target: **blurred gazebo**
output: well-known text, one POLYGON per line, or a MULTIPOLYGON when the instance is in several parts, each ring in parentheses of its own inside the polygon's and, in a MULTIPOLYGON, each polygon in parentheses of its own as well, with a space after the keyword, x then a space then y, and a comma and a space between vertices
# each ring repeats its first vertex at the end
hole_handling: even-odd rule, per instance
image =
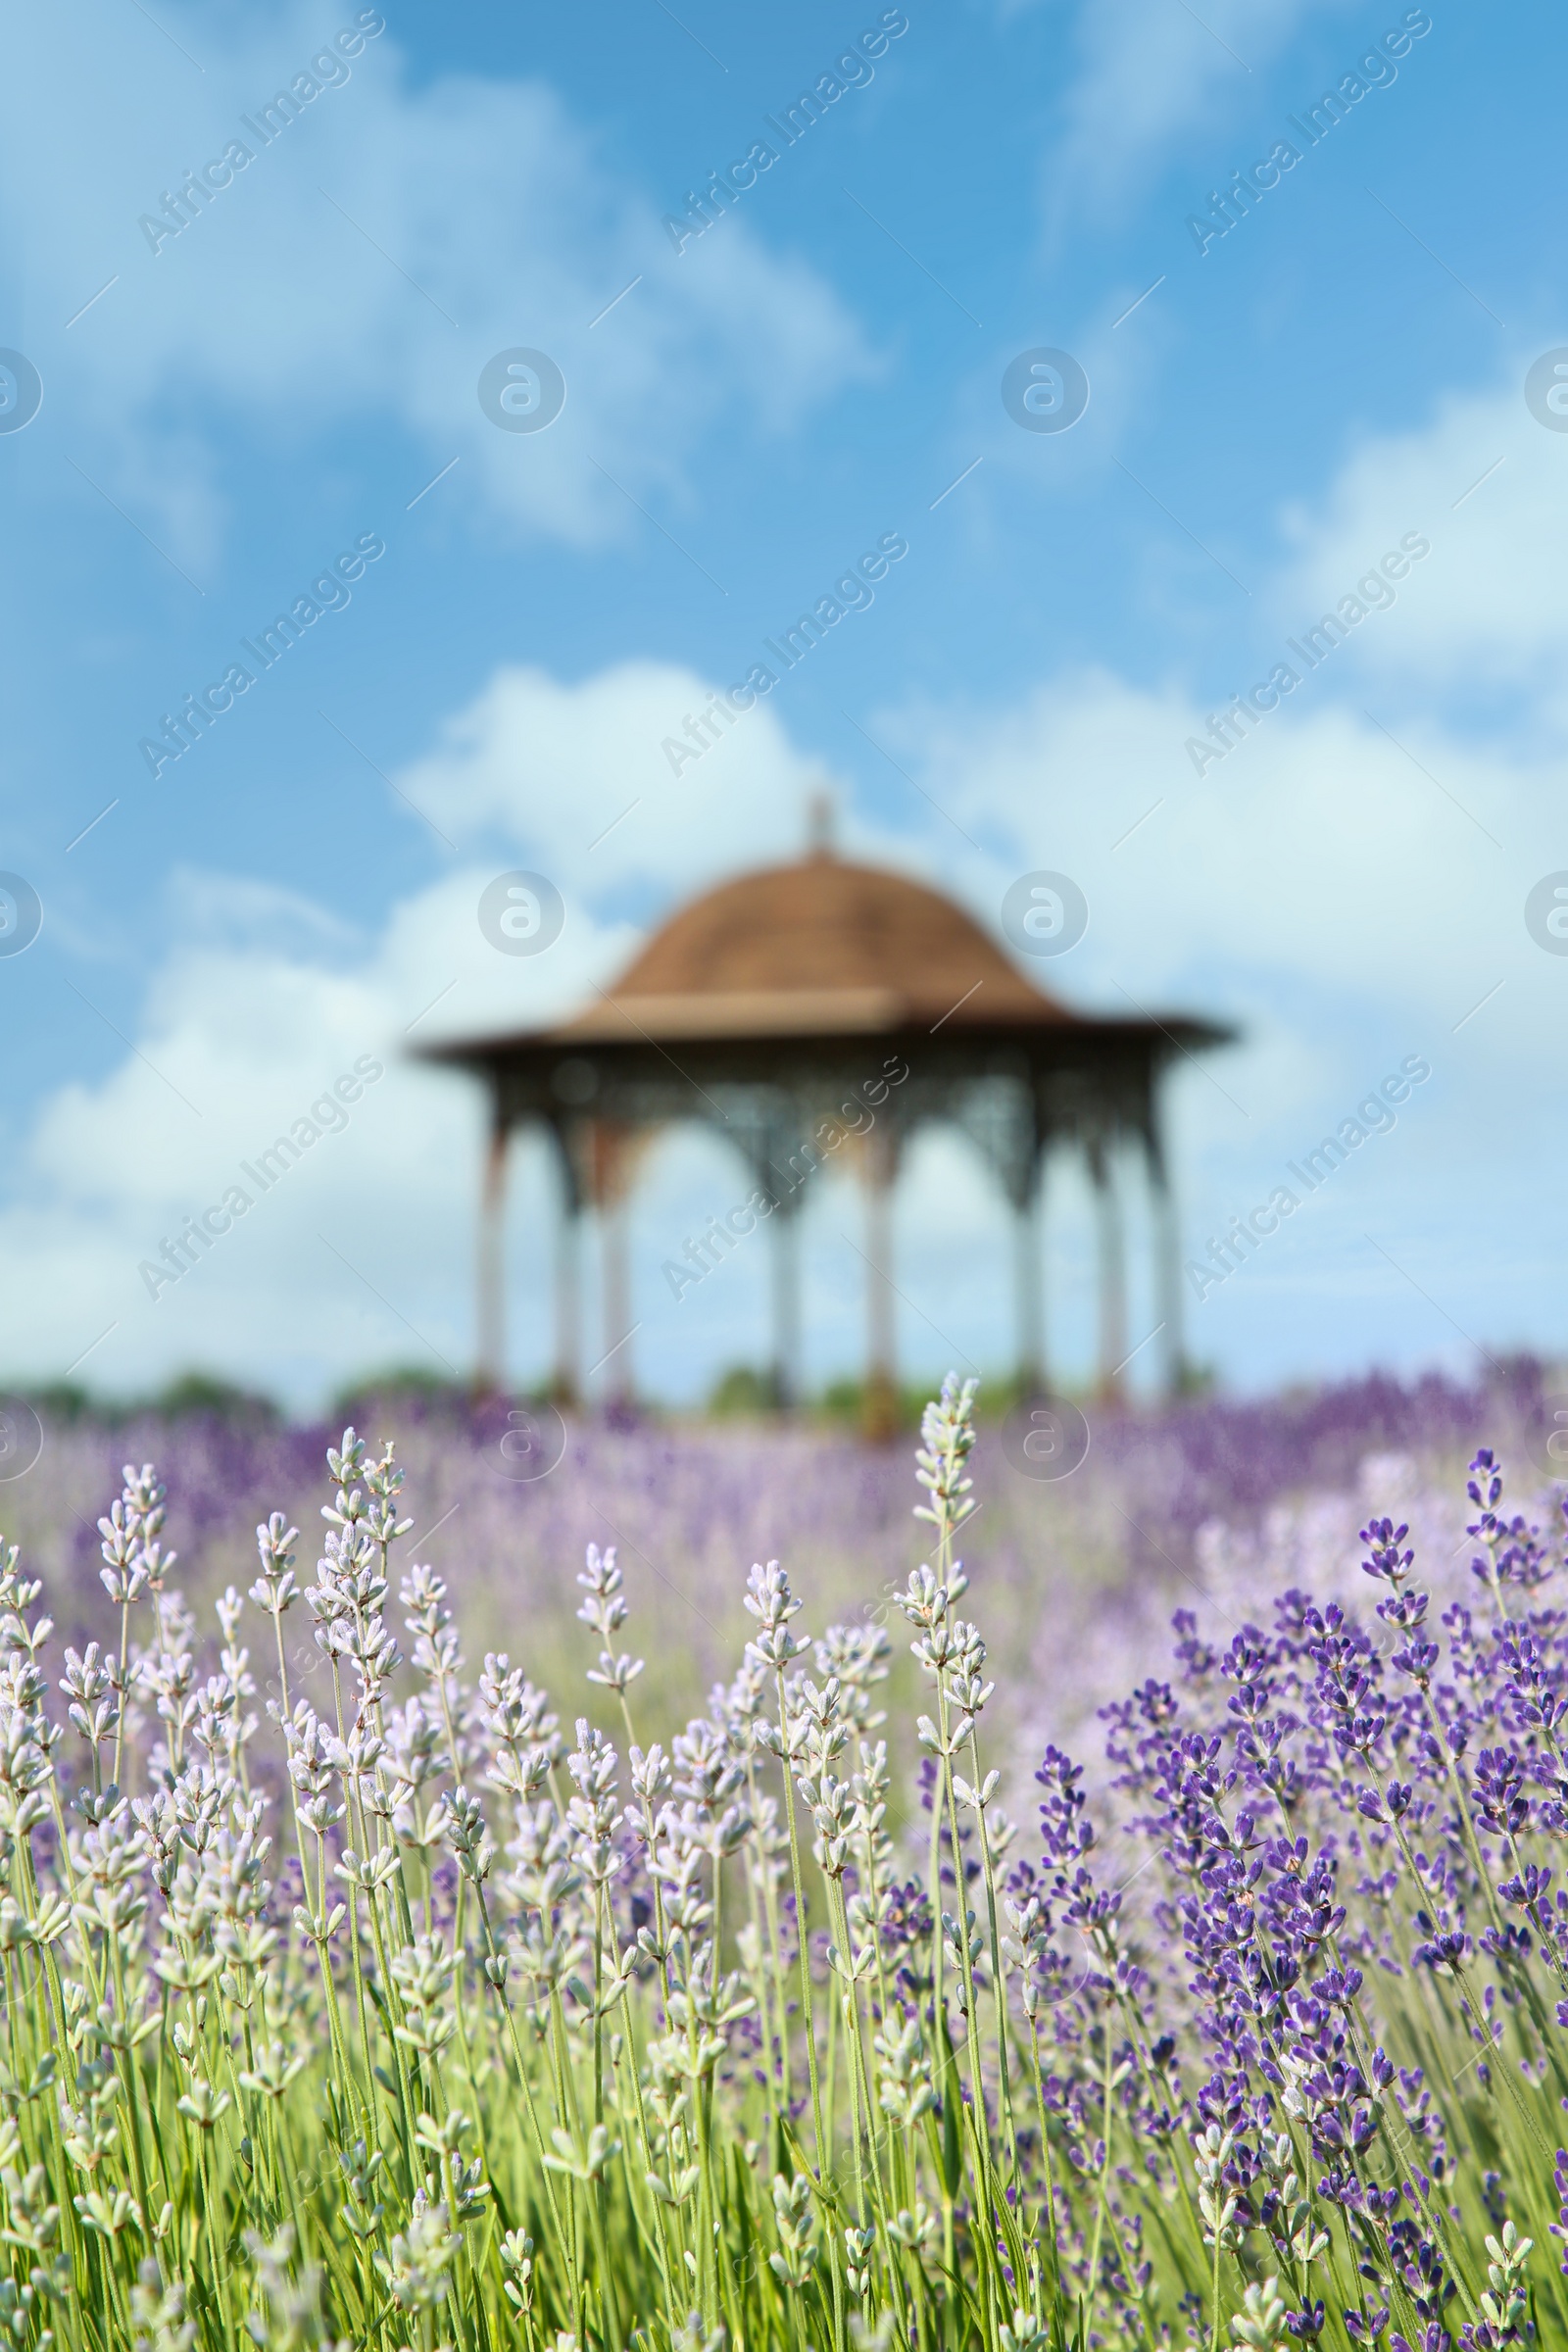
MULTIPOLYGON (((895 1375, 891 1194, 908 1138, 927 1120, 955 1121, 993 1167, 1013 1215, 1016 1365, 1027 1391, 1049 1386, 1041 1245, 1043 1162, 1059 1148, 1083 1154, 1098 1209, 1099 1385, 1113 1393, 1128 1355, 1124 1215, 1116 1148, 1131 1143, 1144 1162, 1157 1326, 1165 1386, 1179 1390, 1184 1373, 1178 1234, 1161 1123, 1160 1079, 1172 1059, 1226 1041, 1231 1031, 1186 1014, 1129 1019, 1080 1015, 1035 987, 970 914, 943 894, 894 872, 848 861, 819 839, 801 860, 746 873, 684 905, 656 932, 612 987, 555 1025, 445 1042, 422 1050, 421 1058, 473 1072, 488 1090, 491 1133, 482 1192, 477 1332, 480 1385, 501 1386, 504 1363, 502 1231, 507 1152, 514 1131, 533 1124, 551 1137, 560 1180, 553 1387, 560 1401, 576 1400, 584 1388, 579 1273, 584 1210, 596 1211, 602 1238, 605 1333, 588 1376, 603 1370, 612 1398, 632 1394, 626 1200, 646 1141, 672 1121, 699 1120, 726 1137, 742 1157, 772 1239, 771 1388, 783 1406, 802 1394, 798 1209, 810 1169, 834 1152, 858 1163, 866 1196, 867 1420, 885 1418, 895 1375)), ((732 1247, 736 1234, 712 1218, 683 1261, 695 1272, 732 1247)))

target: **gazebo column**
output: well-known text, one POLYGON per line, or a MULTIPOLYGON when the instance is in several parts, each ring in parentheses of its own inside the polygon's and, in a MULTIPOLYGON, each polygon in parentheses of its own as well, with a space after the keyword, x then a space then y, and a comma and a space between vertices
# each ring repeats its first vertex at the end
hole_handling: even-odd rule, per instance
POLYGON ((551 1392, 553 1401, 564 1410, 577 1406, 581 1399, 581 1257, 582 1197, 568 1144, 561 1128, 553 1122, 550 1130, 555 1142, 559 1189, 555 1243, 554 1285, 554 1361, 551 1392))
POLYGON ((1187 1367, 1184 1342, 1179 1222, 1157 1114, 1152 1113, 1144 1138, 1152 1215, 1155 1298, 1161 1324, 1163 1384, 1166 1396, 1173 1398, 1180 1396, 1185 1388, 1187 1367))
POLYGON ((633 1390, 630 1343, 633 1331, 630 1308, 630 1278, 626 1197, 618 1190, 601 1206, 603 1337, 605 1349, 600 1362, 606 1373, 606 1397, 612 1404, 630 1404, 633 1390))
POLYGON ((1120 1369, 1127 1357, 1126 1272, 1123 1222, 1114 1170, 1102 1137, 1096 1136, 1089 1145, 1089 1167, 1095 1190, 1098 1236, 1099 1306, 1098 1392, 1103 1400, 1116 1401, 1121 1396, 1120 1369))
POLYGON ((803 1383, 799 1223, 794 1196, 774 1193, 770 1223, 771 1352, 771 1384, 773 1403, 778 1410, 789 1411, 801 1402, 803 1383))
POLYGON ((867 1359, 863 1411, 865 1436, 883 1442, 895 1434, 898 1416, 894 1305, 892 1207, 898 1157, 897 1140, 890 1123, 883 1122, 866 1137, 864 1166, 867 1195, 866 1250, 867 1359))
POLYGON ((494 1107, 483 1166, 477 1238, 476 1290, 476 1343, 475 1391, 482 1396, 500 1393, 505 1377, 504 1228, 507 1161, 510 1131, 497 1103, 494 1107))
POLYGON ((634 1391, 629 1345, 637 1326, 632 1322, 627 1224, 627 1198, 637 1153, 638 1132, 607 1120, 589 1121, 584 1135, 589 1195, 598 1213, 601 1249, 601 1298, 603 1322, 603 1349, 592 1371, 605 1373, 604 1394, 610 1404, 629 1404, 634 1391))
POLYGON ((1033 1159, 1022 1198, 1013 1202, 1014 1287, 1016 1352, 1016 1377, 1021 1396, 1041 1395, 1047 1387, 1043 1267, 1044 1154, 1033 1159))
POLYGON ((564 1408, 574 1407, 581 1402, 581 1211, 576 1201, 564 1203, 557 1224, 554 1280, 555 1332, 552 1394, 554 1401, 564 1408))

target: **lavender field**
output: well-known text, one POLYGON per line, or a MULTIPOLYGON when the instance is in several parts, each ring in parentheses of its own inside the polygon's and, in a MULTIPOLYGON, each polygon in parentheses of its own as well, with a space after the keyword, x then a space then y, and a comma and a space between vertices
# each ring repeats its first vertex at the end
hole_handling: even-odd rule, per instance
POLYGON ((1568 1788, 1562 1491, 1544 1480, 1541 1385, 1526 1369, 1487 1393, 1367 1385, 1287 1406, 1199 1406, 1154 1426, 1107 1419, 1073 1479, 1020 1478, 954 1380, 927 1410, 915 1459, 800 1433, 577 1429, 556 1473, 520 1487, 493 1468, 502 1419, 413 1419, 397 1447, 320 1433, 71 1423, 6 1498, 27 1553, 0 1545, 0 1824, 6 2041, 0 2055, 0 2311, 18 2347, 216 2347, 711 2352, 727 2347, 1088 2352, 1091 2346, 1480 2352, 1568 2335, 1568 2168, 1557 2118, 1568 2097, 1568 1900, 1555 1886, 1568 1788), (163 1465, 105 1471, 160 1439, 163 1465), (1478 1414, 1514 1449, 1471 1448, 1478 1414))
MULTIPOLYGON (((1528 1494, 1544 1494, 1542 1371, 1525 1362, 1465 1387, 1433 1376, 1411 1386, 1376 1377, 1281 1401, 1198 1400, 1156 1417, 1091 1409, 1091 1455, 1071 1479, 1041 1483, 1017 1475, 981 1398, 977 1458, 984 1494, 964 1545, 998 1642, 1019 1667, 1003 1698, 1021 1736, 1020 1758, 1045 1736, 1074 1736, 1184 1604, 1199 1610, 1209 1633, 1239 1619, 1257 1576, 1339 1591, 1365 1510, 1384 1500, 1420 1526, 1431 1556, 1446 1558, 1463 1531, 1462 1466, 1483 1442, 1507 1447, 1528 1494)), ((881 1614, 920 1552, 907 1502, 907 1446, 865 1447, 852 1437, 751 1423, 619 1425, 573 1419, 561 1466, 535 1483, 504 1475, 505 1408, 436 1409, 401 1396, 354 1407, 368 1441, 394 1437, 416 1503, 409 1544, 450 1581, 474 1643, 490 1645, 526 1622, 531 1669, 546 1679, 576 1671, 576 1576, 588 1542, 615 1544, 639 1614, 655 1612, 662 1632, 645 1670, 663 1706, 690 1713, 728 1667, 747 1629, 739 1592, 751 1561, 780 1554, 816 1615, 881 1614)), ((337 1429, 198 1413, 49 1419, 44 1454, 29 1476, 0 1490, 0 1523, 46 1581, 56 1621, 75 1639, 98 1607, 99 1515, 125 1460, 154 1462, 167 1488, 168 1541, 180 1554, 180 1582, 211 1630, 216 1595, 250 1581, 256 1524, 279 1504, 299 1519, 337 1429)), ((296 1671, 319 1666, 305 1641, 296 1671)))

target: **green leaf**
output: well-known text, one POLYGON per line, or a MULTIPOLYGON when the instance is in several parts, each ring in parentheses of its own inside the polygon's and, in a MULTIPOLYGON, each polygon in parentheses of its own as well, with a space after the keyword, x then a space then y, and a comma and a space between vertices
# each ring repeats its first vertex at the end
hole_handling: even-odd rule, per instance
MULTIPOLYGON (((960 2103, 955 2067, 942 2100, 941 2163, 942 2178, 948 2196, 954 2199, 957 2194, 962 2177, 961 2138, 958 2109, 960 2103)), ((947 2039, 944 2022, 943 2038, 947 2039)))

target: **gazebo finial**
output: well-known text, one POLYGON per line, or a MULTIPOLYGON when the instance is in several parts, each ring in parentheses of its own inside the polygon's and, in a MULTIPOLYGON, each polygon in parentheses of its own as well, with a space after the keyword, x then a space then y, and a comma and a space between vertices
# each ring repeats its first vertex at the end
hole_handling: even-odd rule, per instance
POLYGON ((835 806, 832 793, 824 787, 810 794, 808 805, 808 856, 813 858, 832 858, 835 853, 835 806))

